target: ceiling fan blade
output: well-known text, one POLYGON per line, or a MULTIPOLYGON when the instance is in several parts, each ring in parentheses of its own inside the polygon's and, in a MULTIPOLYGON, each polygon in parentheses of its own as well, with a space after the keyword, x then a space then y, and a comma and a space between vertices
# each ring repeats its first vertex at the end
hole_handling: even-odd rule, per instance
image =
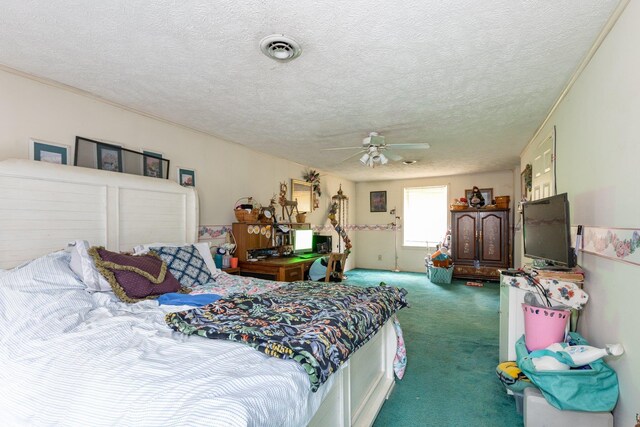
POLYGON ((426 149, 430 148, 430 144, 426 143, 401 143, 399 144, 387 144, 387 146, 395 148, 406 149, 426 149))
POLYGON ((391 150, 387 149, 386 151, 385 149, 385 154, 389 159, 393 161, 397 161, 402 160, 403 157, 400 155, 396 153, 391 150))
POLYGON ((342 163, 353 158, 361 155, 363 151, 365 151, 366 150, 361 150, 341 160, 339 163, 342 163))
POLYGON ((343 147, 325 148, 321 148, 321 150, 326 151, 333 151, 344 150, 363 149, 363 146, 360 146, 356 147, 343 147))

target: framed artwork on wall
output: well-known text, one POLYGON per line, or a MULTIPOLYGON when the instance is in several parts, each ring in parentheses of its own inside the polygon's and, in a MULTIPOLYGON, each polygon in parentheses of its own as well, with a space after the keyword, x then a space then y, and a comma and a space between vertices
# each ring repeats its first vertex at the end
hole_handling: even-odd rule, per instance
POLYGON ((31 139, 30 142, 30 147, 31 157, 33 160, 59 164, 68 164, 68 146, 46 142, 31 139))
POLYGON ((195 186, 196 181, 195 180, 195 170, 192 169, 180 168, 178 170, 178 181, 180 185, 185 186, 195 186))
POLYGON ((117 146, 103 143, 97 143, 97 168, 103 170, 119 172, 123 172, 122 152, 121 148, 117 146))
POLYGON ((145 150, 143 150, 143 176, 162 178, 164 174, 163 173, 163 169, 162 154, 145 150))
POLYGON ((528 200, 530 191, 532 190, 532 164, 527 164, 525 168, 521 174, 521 196, 523 199, 528 200))
POLYGON ((387 212, 387 191, 371 191, 370 194, 370 212, 387 212))

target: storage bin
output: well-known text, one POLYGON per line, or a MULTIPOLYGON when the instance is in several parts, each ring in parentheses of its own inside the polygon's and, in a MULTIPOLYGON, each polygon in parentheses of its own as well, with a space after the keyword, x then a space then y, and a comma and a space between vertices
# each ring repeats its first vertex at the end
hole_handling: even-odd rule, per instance
POLYGON ((524 391, 520 392, 514 392, 513 396, 514 396, 516 406, 516 410, 519 415, 522 415, 524 410, 524 391))
POLYGON ((588 427, 613 427, 613 415, 609 412, 590 412, 566 410, 560 410, 555 408, 548 403, 542 393, 536 388, 531 388, 524 389, 523 396, 523 418, 525 426, 536 426, 559 427, 575 426, 588 427))
POLYGON ((427 270, 428 272, 428 277, 432 283, 439 284, 450 284, 452 280, 453 266, 446 268, 440 267, 436 267, 432 265, 429 265, 427 270))

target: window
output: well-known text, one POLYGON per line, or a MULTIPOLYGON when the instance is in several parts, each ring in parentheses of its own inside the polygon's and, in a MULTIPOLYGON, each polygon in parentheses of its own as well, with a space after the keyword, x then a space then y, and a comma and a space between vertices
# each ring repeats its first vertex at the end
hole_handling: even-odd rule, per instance
POLYGON ((404 233, 403 245, 407 246, 418 246, 422 247, 429 246, 441 241, 445 235, 448 225, 447 221, 448 215, 447 203, 448 197, 448 186, 432 186, 430 187, 417 187, 404 189, 404 233))

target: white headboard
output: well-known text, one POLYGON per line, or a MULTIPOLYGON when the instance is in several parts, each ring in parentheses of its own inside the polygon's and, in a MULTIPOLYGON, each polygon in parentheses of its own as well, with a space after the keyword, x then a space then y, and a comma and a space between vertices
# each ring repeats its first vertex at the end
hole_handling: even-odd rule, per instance
POLYGON ((194 243, 198 238, 198 198, 194 188, 181 186, 174 182, 162 179, 27 160, 8 159, 0 162, 0 268, 9 268, 31 259, 62 248, 71 240, 88 240, 91 245, 101 245, 113 250, 123 251, 130 250, 137 244, 156 242, 194 243))

